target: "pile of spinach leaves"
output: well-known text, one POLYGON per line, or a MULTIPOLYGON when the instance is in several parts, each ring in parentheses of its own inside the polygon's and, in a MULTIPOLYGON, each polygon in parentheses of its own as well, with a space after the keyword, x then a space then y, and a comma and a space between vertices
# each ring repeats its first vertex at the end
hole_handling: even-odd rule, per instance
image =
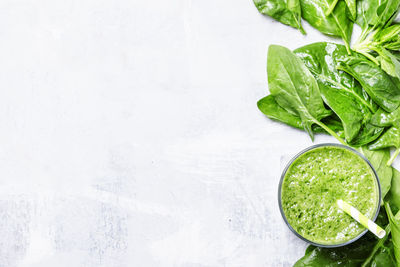
MULTIPOLYGON (((309 246, 304 256, 294 266, 400 266, 400 212, 393 216, 400 208, 400 173, 386 163, 390 160, 390 146, 384 145, 394 132, 400 130, 400 82, 362 55, 355 53, 349 56, 344 45, 321 42, 304 46, 292 51, 282 46, 274 45, 269 46, 267 65, 268 81, 270 94, 258 101, 258 108, 270 118, 304 130, 313 138, 315 133, 329 133, 342 143, 356 148, 369 159, 377 172, 380 180, 383 206, 377 223, 381 225, 386 225, 387 235, 384 239, 380 240, 369 234, 348 246, 332 249, 309 246)), ((395 140, 400 140, 398 135, 395 140)))
POLYGON ((387 163, 389 166, 400 153, 400 25, 395 20, 400 9, 400 0, 253 0, 260 13, 268 15, 284 23, 304 31, 301 25, 302 18, 325 34, 340 37, 344 40, 345 46, 331 43, 315 43, 296 49, 293 53, 277 46, 271 46, 268 58, 268 78, 271 95, 260 100, 258 104, 261 111, 271 118, 305 130, 313 138, 315 132, 326 132, 337 138, 340 142, 354 147, 367 146, 371 151, 391 147, 397 148, 387 163), (351 49, 349 45, 352 33, 353 23, 359 25, 363 31, 351 49))
POLYGON ((294 266, 400 266, 400 172, 390 166, 400 152, 400 25, 395 21, 400 8, 400 0, 253 0, 260 13, 270 16, 283 23, 298 29, 305 34, 302 24, 302 18, 322 33, 343 39, 345 45, 323 42, 310 44, 291 51, 283 46, 271 45, 268 52, 267 65, 268 82, 270 94, 258 101, 258 108, 269 118, 306 131, 312 140, 315 133, 326 133, 333 136, 342 143, 358 149, 371 163, 377 172, 381 184, 382 206, 377 220, 378 224, 385 227, 387 235, 381 240, 369 233, 350 245, 333 249, 309 246, 304 256, 296 262, 294 266), (354 24, 360 26, 362 31, 354 45, 349 47, 354 24), (391 157, 390 147, 397 148, 391 157))
POLYGON ((338 139, 341 143, 350 145, 354 147, 368 146, 369 150, 377 150, 393 146, 400 147, 400 93, 400 81, 396 78, 389 75, 379 67, 362 55, 354 52, 350 57, 344 45, 322 42, 304 46, 293 51, 281 46, 273 45, 269 46, 267 68, 269 89, 271 94, 259 100, 258 107, 269 118, 283 122, 297 128, 304 129, 313 138, 315 132, 326 132, 338 139))

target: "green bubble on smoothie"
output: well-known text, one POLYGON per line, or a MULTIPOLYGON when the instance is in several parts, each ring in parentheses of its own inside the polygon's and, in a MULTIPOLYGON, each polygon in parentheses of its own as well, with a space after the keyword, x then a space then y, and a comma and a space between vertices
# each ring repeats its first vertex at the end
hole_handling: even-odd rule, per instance
POLYGON ((368 163, 361 157, 355 153, 345 148, 337 146, 322 146, 310 150, 299 156, 289 167, 282 182, 281 195, 282 210, 288 222, 296 232, 308 240, 318 244, 327 245, 332 245, 344 243, 358 236, 365 228, 348 215, 341 211, 336 204, 336 199, 342 199, 358 209, 362 213, 372 220, 375 215, 379 204, 379 189, 374 172, 368 163))

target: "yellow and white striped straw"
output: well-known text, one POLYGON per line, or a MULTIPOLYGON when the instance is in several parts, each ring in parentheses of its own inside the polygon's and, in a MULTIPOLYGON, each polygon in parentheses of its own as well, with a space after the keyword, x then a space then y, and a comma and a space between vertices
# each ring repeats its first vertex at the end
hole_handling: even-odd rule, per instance
POLYGON ((354 207, 349 204, 346 202, 340 199, 341 200, 337 200, 337 204, 341 210, 342 210, 353 218, 358 222, 365 227, 379 238, 383 238, 386 234, 385 230, 376 224, 371 220, 369 219, 354 207))

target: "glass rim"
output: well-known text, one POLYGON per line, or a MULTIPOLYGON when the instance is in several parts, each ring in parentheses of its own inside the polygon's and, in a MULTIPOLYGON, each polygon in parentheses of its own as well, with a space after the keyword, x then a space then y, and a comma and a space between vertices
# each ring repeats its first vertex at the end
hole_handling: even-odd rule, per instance
POLYGON ((367 228, 355 237, 345 242, 336 244, 322 244, 314 242, 308 239, 301 235, 292 227, 288 221, 284 212, 282 206, 281 194, 283 181, 285 177, 287 171, 294 161, 299 157, 305 153, 316 148, 328 146, 334 146, 344 148, 354 153, 359 156, 369 165, 373 172, 375 176, 376 182, 378 189, 378 200, 376 212, 372 219, 374 222, 378 215, 380 210, 381 200, 381 188, 379 178, 375 169, 367 158, 362 154, 353 148, 342 144, 332 143, 323 143, 319 144, 313 145, 302 150, 294 156, 291 159, 286 165, 282 172, 279 183, 278 188, 278 202, 281 215, 286 224, 291 231, 298 237, 304 241, 312 245, 320 247, 330 248, 341 247, 353 243, 359 239, 368 232, 367 228))

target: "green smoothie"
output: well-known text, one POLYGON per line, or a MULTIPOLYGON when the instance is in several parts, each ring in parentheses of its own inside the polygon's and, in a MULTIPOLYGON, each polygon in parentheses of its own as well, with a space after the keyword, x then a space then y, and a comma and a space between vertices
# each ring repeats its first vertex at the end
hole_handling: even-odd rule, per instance
POLYGON ((308 240, 318 244, 327 245, 334 245, 344 243, 358 236, 365 228, 338 208, 335 200, 342 199, 355 207, 372 220, 375 215, 379 204, 379 188, 373 170, 365 160, 355 153, 345 148, 337 146, 322 146, 310 150, 299 156, 288 168, 282 182, 281 195, 282 210, 288 222, 296 232, 308 240))

